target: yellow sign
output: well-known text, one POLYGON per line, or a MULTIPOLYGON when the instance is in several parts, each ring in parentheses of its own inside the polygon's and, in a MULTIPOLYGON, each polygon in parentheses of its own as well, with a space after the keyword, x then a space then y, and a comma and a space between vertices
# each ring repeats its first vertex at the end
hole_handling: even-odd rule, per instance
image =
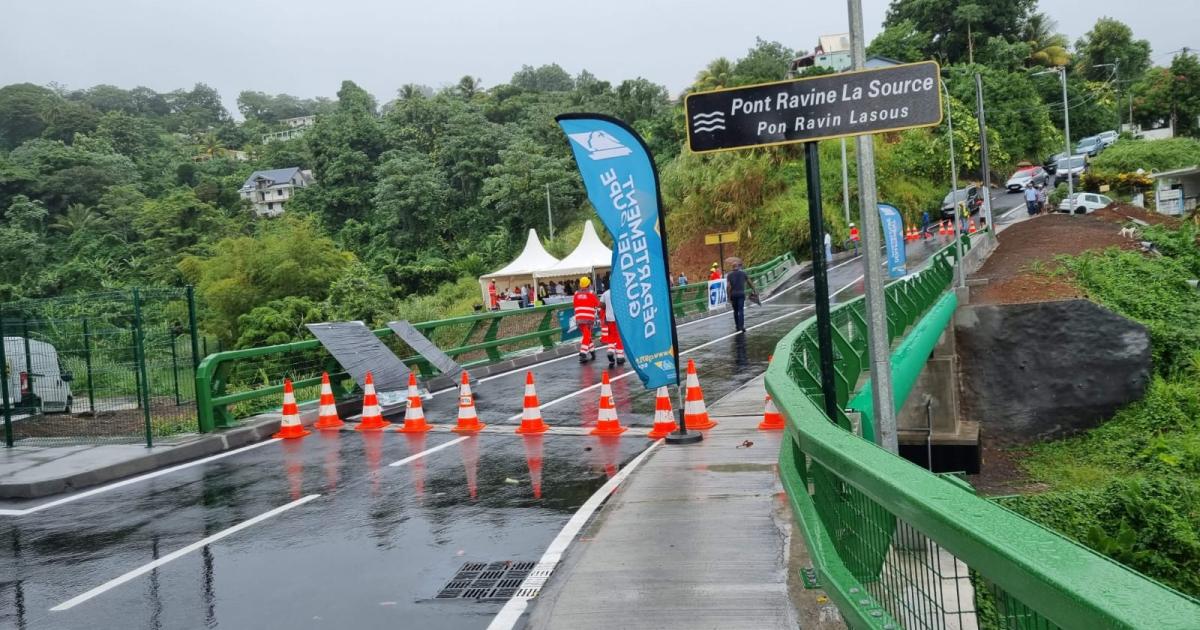
POLYGON ((1110 185, 1106 184, 1104 184, 1099 187, 1099 192, 1105 193, 1110 191, 1110 185))
POLYGON ((739 235, 737 231, 730 232, 725 232, 709 234, 705 234, 705 245, 716 245, 726 243, 734 243, 739 241, 739 235))

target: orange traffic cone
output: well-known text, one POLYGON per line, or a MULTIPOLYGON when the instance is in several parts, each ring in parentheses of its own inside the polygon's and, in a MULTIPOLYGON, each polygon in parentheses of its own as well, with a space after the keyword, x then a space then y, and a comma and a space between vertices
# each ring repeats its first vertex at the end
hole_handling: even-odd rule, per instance
POLYGON ((540 434, 549 430, 541 415, 540 406, 535 388, 533 373, 528 371, 525 388, 522 420, 520 425, 515 432, 519 434, 540 434))
POLYGON ((616 436, 626 431, 626 427, 621 426, 613 403, 611 386, 608 372, 603 370, 598 416, 596 427, 588 434, 599 436, 616 436))
POLYGON ((365 377, 364 387, 363 410, 360 421, 356 427, 355 431, 379 431, 392 424, 383 419, 374 386, 372 373, 368 371, 365 377))
POLYGON ((939 228, 938 233, 940 236, 944 236, 950 234, 950 231, 947 226, 946 221, 939 222, 939 228))
POLYGON ((670 395, 667 387, 663 386, 658 388, 656 398, 656 404, 653 429, 646 435, 650 438, 655 439, 662 438, 678 429, 678 426, 674 419, 674 414, 671 406, 670 395))
POLYGON ((969 223, 968 232, 969 234, 973 234, 977 232, 976 224, 974 218, 971 218, 969 223))
POLYGON ((462 375, 460 391, 457 426, 451 431, 462 433, 476 433, 487 426, 480 422, 476 411, 468 374, 465 370, 462 375))
POLYGON ((718 424, 709 418, 693 360, 689 359, 687 369, 684 414, 684 424, 690 430, 707 430, 718 424))
POLYGON ((429 431, 432 427, 427 424, 423 411, 420 395, 418 391, 415 374, 410 371, 407 396, 408 401, 403 425, 396 431, 404 433, 419 433, 429 431))
POLYGON ((310 431, 304 429, 301 423, 291 380, 284 378, 284 399, 282 409, 282 419, 280 430, 271 437, 275 438, 291 439, 300 438, 309 435, 310 431))
POLYGON ((322 376, 322 384, 320 392, 319 411, 319 416, 317 422, 312 426, 316 429, 321 430, 341 428, 345 424, 338 415, 332 391, 329 377, 326 371, 322 376))
POLYGON ((783 417, 774 403, 772 398, 768 392, 765 399, 765 408, 762 422, 758 426, 758 430, 781 430, 785 429, 785 422, 783 417))
MULTIPOLYGON (((763 420, 758 426, 758 430, 781 430, 785 429, 785 421, 773 401, 769 393, 767 393, 765 399, 765 406, 763 420)), ((768 360, 768 364, 774 359, 772 354, 768 360)))

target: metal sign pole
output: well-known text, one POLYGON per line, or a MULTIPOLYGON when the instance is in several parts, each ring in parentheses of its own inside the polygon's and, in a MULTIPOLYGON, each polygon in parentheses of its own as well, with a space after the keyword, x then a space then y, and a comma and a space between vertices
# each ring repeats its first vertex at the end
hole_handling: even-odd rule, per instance
POLYGON ((820 186, 819 146, 817 142, 806 142, 805 147, 806 177, 810 227, 810 242, 814 283, 822 389, 824 397, 824 409, 830 420, 836 423, 838 407, 834 367, 827 274, 827 263, 823 246, 825 231, 820 186))
MULTIPOLYGON (((856 138, 860 206, 860 218, 864 252, 865 311, 867 316, 869 369, 871 376, 873 408, 877 415, 876 439, 879 445, 893 454, 898 453, 896 429, 896 417, 893 404, 892 379, 886 303, 881 265, 880 248, 882 241, 876 193, 873 136, 863 135, 856 138)), ((848 0, 851 47, 853 66, 856 70, 865 68, 865 49, 861 0, 848 0)))

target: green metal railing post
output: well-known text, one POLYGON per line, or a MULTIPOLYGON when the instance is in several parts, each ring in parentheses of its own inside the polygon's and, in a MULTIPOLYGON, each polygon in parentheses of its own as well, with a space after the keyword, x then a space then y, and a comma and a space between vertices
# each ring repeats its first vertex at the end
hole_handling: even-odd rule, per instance
POLYGON ((32 363, 31 344, 28 318, 23 316, 22 321, 22 329, 25 358, 25 365, 27 377, 27 385, 31 402, 35 394, 35 387, 34 389, 35 378, 34 367, 32 363))
POLYGON ((6 352, 6 342, 3 317, 0 317, 0 402, 3 406, 4 434, 6 447, 12 447, 14 443, 14 437, 12 428, 9 383, 8 362, 6 352))
POLYGON ((142 405, 143 413, 146 444, 148 448, 153 446, 152 427, 150 404, 150 386, 144 351, 144 337, 142 317, 140 292, 138 288, 133 288, 135 357, 138 378, 141 384, 142 405))
POLYGON ((181 404, 178 372, 177 357, 176 340, 173 335, 170 340, 171 344, 172 375, 175 403, 177 407, 181 404))
POLYGON ((97 415, 94 392, 94 382, 91 349, 91 341, 88 320, 86 317, 82 319, 82 327, 84 347, 85 369, 86 373, 89 405, 89 409, 94 419, 97 415))
MULTIPOLYGON (((196 313, 196 306, 193 286, 189 285, 186 288, 186 295, 188 307, 189 329, 193 371, 198 367, 201 357, 199 356, 198 321, 196 313)), ((207 352, 207 346, 204 351, 207 352)))

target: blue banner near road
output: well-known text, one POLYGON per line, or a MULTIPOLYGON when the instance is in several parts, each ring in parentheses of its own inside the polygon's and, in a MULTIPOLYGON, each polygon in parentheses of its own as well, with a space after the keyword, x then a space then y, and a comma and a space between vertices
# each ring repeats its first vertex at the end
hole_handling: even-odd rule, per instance
POLYGON ((660 209, 656 175, 652 159, 640 137, 620 121, 602 115, 586 114, 566 114, 556 118, 567 135, 590 200, 614 241, 611 278, 612 300, 618 327, 627 355, 645 387, 651 389, 677 382, 676 359, 674 355, 669 285, 659 218, 660 209))
POLYGON ((898 278, 906 275, 906 249, 904 237, 903 219, 899 209, 887 204, 879 204, 879 209, 887 255, 887 265, 890 278, 898 278))

